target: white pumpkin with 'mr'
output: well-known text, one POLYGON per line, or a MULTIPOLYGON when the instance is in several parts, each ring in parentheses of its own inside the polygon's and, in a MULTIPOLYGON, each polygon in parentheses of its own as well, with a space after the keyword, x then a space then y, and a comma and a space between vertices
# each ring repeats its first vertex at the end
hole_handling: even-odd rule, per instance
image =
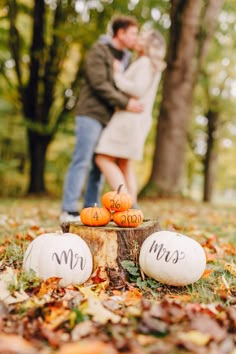
POLYGON ((159 231, 161 232, 156 232, 149 236, 143 243, 140 250, 139 263, 142 270, 146 275, 164 284, 176 286, 184 286, 195 282, 201 278, 206 266, 206 258, 205 253, 201 245, 193 239, 187 236, 175 232, 167 231, 159 231))
POLYGON ((27 271, 33 270, 36 274, 36 275, 45 280, 51 277, 58 277, 62 278, 59 285, 66 286, 69 284, 82 284, 89 278, 92 272, 93 263, 91 251, 85 241, 77 235, 70 233, 47 233, 39 236, 29 244, 24 256, 23 263, 23 268, 27 271))

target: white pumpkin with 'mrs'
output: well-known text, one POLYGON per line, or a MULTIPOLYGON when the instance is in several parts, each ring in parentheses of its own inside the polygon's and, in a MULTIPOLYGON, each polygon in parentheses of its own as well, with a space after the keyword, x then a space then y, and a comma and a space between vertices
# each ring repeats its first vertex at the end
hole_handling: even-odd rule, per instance
POLYGON ((39 236, 30 243, 24 255, 23 264, 23 268, 27 271, 33 270, 36 274, 36 275, 45 280, 51 277, 58 277, 62 278, 59 285, 66 286, 69 284, 82 284, 89 278, 92 272, 93 263, 91 251, 85 241, 77 235, 70 233, 47 233, 39 236))
POLYGON ((193 239, 184 235, 169 231, 159 231, 161 232, 156 232, 149 236, 143 243, 141 247, 139 259, 140 269, 148 276, 164 284, 176 286, 184 286, 195 282, 201 278, 206 266, 206 258, 205 253, 201 245, 193 239))

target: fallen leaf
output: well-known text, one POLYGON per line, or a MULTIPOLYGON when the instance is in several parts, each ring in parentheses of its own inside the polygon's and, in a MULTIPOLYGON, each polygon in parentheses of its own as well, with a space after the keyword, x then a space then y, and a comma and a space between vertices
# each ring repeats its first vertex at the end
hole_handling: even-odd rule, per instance
POLYGON ((227 335, 226 329, 220 326, 215 318, 210 317, 209 315, 201 314, 197 314, 191 319, 190 328, 192 330, 198 331, 204 333, 202 334, 210 335, 211 338, 218 342, 223 340, 227 335))
POLYGON ((48 278, 46 281, 42 282, 38 293, 37 294, 38 297, 41 297, 46 294, 51 293, 59 286, 59 281, 60 283, 61 278, 55 277, 50 277, 52 278, 48 278))
POLYGON ((203 273, 201 277, 202 279, 206 279, 207 278, 211 275, 212 271, 212 269, 206 269, 203 273))
POLYGON ((57 353, 58 354, 118 354, 118 352, 113 348, 111 344, 103 343, 105 342, 98 341, 92 340, 94 341, 83 340, 85 341, 80 341, 75 343, 67 344, 63 345, 57 353))
POLYGON ((224 269, 228 271, 231 275, 236 276, 236 266, 232 264, 228 263, 226 263, 224 267, 224 269))
POLYGON ((3 301, 4 303, 8 305, 12 304, 26 301, 29 297, 28 294, 27 294, 22 290, 18 292, 17 291, 13 292, 13 294, 6 297, 3 301))
POLYGON ((98 284, 105 281, 108 281, 107 275, 105 269, 102 267, 98 267, 93 273, 90 278, 92 280, 94 284, 98 284))
POLYGON ((233 245, 229 243, 225 244, 221 244, 221 246, 227 254, 232 255, 236 255, 236 247, 233 245))
POLYGON ((100 323, 104 324, 111 320, 112 323, 116 323, 120 322, 121 318, 120 316, 113 313, 105 308, 98 297, 92 290, 88 288, 82 287, 80 290, 87 300, 87 303, 83 305, 83 313, 90 315, 91 315, 94 321, 100 323))
POLYGON ((67 310, 62 307, 57 307, 59 308, 53 307, 52 306, 50 313, 45 315, 45 325, 48 329, 53 330, 54 330, 60 326, 60 325, 68 320, 70 316, 70 310, 67 310))
POLYGON ((77 341, 89 335, 96 333, 96 330, 94 325, 91 320, 87 320, 80 323, 75 326, 71 333, 72 341, 77 341))
POLYGON ((4 254, 6 251, 6 247, 4 246, 0 246, 0 255, 4 254))
POLYGON ((134 305, 140 302, 141 298, 142 298, 142 294, 137 288, 133 288, 133 289, 127 291, 124 295, 124 302, 126 305, 127 306, 134 305))
POLYGON ((18 283, 17 280, 17 274, 15 270, 7 266, 6 271, 4 271, 0 276, 0 300, 2 300, 5 304, 9 305, 11 304, 25 301, 29 296, 22 290, 20 291, 10 292, 9 288, 11 285, 16 287, 18 283))
POLYGON ((169 294, 165 295, 165 298, 173 299, 178 300, 182 302, 188 302, 190 301, 192 296, 189 294, 169 294))
POLYGON ((147 335, 139 334, 136 337, 136 338, 140 345, 145 346, 155 343, 157 340, 157 338, 151 335, 147 335))
POLYGON ((206 256, 206 259, 207 263, 214 262, 217 258, 217 253, 213 253, 208 251, 204 248, 206 256))
POLYGON ((210 341, 211 337, 209 334, 207 334, 197 331, 194 330, 183 333, 183 332, 178 335, 179 339, 184 342, 185 342, 189 341, 198 346, 204 346, 210 341))
POLYGON ((11 353, 24 354, 33 354, 38 352, 30 343, 20 336, 19 335, 7 334, 0 334, 0 353, 9 353, 9 349, 11 353))

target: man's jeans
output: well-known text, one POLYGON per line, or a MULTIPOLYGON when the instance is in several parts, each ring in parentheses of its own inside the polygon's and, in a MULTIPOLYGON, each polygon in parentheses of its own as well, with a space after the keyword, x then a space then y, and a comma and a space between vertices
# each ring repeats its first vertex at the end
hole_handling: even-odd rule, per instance
POLYGON ((102 184, 102 176, 100 171, 94 161, 94 151, 102 131, 103 127, 102 123, 101 123, 95 119, 85 116, 76 116, 76 143, 71 163, 64 184, 64 191, 62 203, 62 210, 71 212, 78 211, 78 201, 81 195, 88 173, 89 173, 84 202, 84 207, 92 206, 96 203, 99 204, 99 200, 102 184))

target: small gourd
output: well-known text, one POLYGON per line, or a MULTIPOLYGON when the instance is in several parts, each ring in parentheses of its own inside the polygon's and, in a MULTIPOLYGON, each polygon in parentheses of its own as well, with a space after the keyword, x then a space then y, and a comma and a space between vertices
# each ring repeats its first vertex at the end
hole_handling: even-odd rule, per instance
POLYGON ((98 207, 97 204, 95 204, 93 205, 95 206, 82 209, 80 215, 81 222, 85 225, 90 226, 103 226, 107 225, 110 221, 111 220, 111 216, 110 211, 103 207, 98 207))
POLYGON ((92 272, 93 264, 92 254, 86 242, 78 235, 70 233, 60 233, 57 232, 53 233, 45 233, 35 238, 28 246, 24 255, 23 262, 23 269, 27 272, 33 270, 37 276, 45 280, 51 277, 56 277, 61 278, 60 285, 65 286, 72 284, 81 284, 88 280, 92 272))
POLYGON ((124 211, 130 209, 133 203, 131 196, 127 193, 121 192, 122 185, 120 185, 117 191, 110 191, 106 193, 102 196, 102 203, 104 206, 106 208, 111 211, 124 211))
POLYGON ((139 226, 142 222, 144 217, 142 211, 137 209, 130 209, 128 210, 119 212, 115 212, 113 215, 113 220, 118 226, 123 227, 135 227, 139 226))
POLYGON ((139 260, 140 267, 146 275, 164 284, 176 286, 184 286, 195 282, 201 278, 206 266, 206 258, 205 253, 201 245, 193 239, 187 236, 171 231, 159 231, 161 232, 156 232, 147 237, 141 246, 139 260))

